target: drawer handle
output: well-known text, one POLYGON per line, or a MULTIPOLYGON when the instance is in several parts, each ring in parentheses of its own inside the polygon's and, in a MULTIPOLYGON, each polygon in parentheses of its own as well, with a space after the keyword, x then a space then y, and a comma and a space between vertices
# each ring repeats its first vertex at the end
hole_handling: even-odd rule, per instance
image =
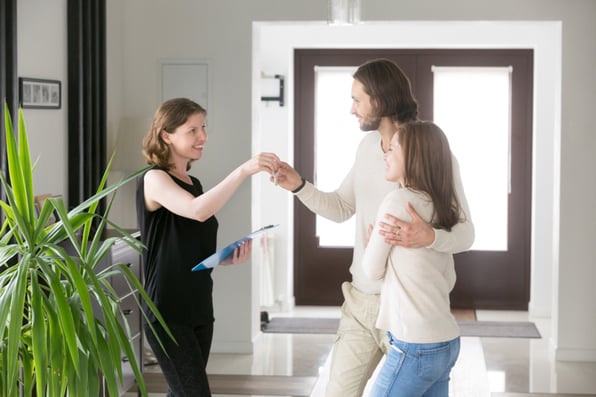
POLYGON ((128 262, 130 263, 126 263, 125 265, 130 268, 132 265, 132 263, 128 262))
POLYGON ((124 309, 123 312, 124 315, 126 316, 130 315, 133 311, 132 309, 124 309))

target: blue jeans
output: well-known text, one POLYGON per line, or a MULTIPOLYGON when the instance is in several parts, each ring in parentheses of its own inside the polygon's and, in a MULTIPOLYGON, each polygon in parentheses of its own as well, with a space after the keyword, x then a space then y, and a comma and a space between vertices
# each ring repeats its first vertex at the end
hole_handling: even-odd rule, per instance
POLYGON ((458 358, 460 347, 460 337, 445 342, 420 344, 408 343, 395 339, 392 334, 388 332, 390 348, 385 358, 385 362, 379 372, 369 397, 448 397, 449 389, 450 372, 458 358))

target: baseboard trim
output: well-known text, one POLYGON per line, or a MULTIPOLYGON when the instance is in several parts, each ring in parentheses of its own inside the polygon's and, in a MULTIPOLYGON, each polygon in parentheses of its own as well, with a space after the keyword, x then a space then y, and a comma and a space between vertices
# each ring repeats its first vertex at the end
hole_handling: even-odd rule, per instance
MULTIPOLYGON (((311 395, 311 392, 317 379, 315 376, 288 376, 254 375, 214 374, 208 374, 210 387, 213 394, 236 395, 241 395, 246 396, 250 395, 277 396, 297 396, 307 397, 311 395)), ((166 393, 168 388, 166 380, 161 372, 145 372, 143 375, 148 393, 166 393)), ((129 391, 133 392, 137 391, 136 385, 129 391)))
POLYGON ((554 352, 556 361, 573 362, 596 362, 596 349, 576 349, 560 348, 556 348, 554 352))
POLYGON ((528 312, 531 317, 542 318, 551 318, 552 311, 550 306, 540 305, 536 305, 531 302, 529 304, 528 312))
POLYGON ((252 342, 232 342, 218 341, 214 341, 211 349, 211 353, 240 354, 252 354, 254 351, 254 347, 252 342))

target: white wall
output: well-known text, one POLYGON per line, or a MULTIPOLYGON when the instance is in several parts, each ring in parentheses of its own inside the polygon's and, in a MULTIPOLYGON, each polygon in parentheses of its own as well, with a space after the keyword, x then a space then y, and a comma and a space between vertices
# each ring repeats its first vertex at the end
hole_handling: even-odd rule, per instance
MULTIPOLYGON (((494 22, 490 21, 456 22, 413 22, 406 21, 393 23, 369 22, 355 27, 330 27, 320 24, 255 23, 253 42, 255 55, 253 59, 253 75, 254 99, 261 95, 261 71, 289 76, 288 108, 292 109, 292 52, 294 48, 338 47, 346 46, 406 48, 535 48, 534 124, 533 145, 532 261, 530 314, 536 316, 552 316, 552 348, 557 359, 567 361, 596 361, 596 341, 592 338, 596 331, 596 307, 591 286, 595 274, 593 252, 588 240, 581 249, 574 242, 577 236, 569 234, 568 239, 560 237, 565 225, 559 213, 568 209, 559 206, 566 192, 561 186, 560 177, 566 172, 560 158, 565 151, 565 130, 561 130, 561 81, 566 77, 562 72, 562 43, 566 41, 562 22, 494 22), (563 255, 565 240, 572 242, 576 250, 567 256, 563 255), (576 255, 585 252, 585 262, 578 262, 576 255)), ((284 119, 278 120, 281 110, 253 105, 253 131, 257 145, 263 142, 276 142, 275 150, 291 158, 293 137, 291 109, 284 119)), ((256 183, 253 195, 256 220, 270 217, 275 202, 282 203, 269 186, 256 183), (267 208, 267 213, 261 213, 258 208, 267 208)), ((292 291, 292 268, 283 268, 283 263, 291 263, 293 245, 287 244, 287 251, 279 253, 276 262, 282 264, 282 269, 277 268, 278 283, 286 282, 286 288, 276 284, 276 291, 292 291)), ((574 223, 576 233, 582 224, 590 236, 594 237, 594 211, 589 203, 594 195, 594 185, 588 188, 586 207, 588 211, 587 221, 574 223)), ((280 232, 282 241, 293 242, 291 218, 280 232)), ((277 216, 292 212, 292 206, 283 204, 277 210, 277 216)), ((593 134, 581 134, 587 142, 594 142, 593 134)), ((587 97, 587 102, 575 104, 584 107, 594 99, 587 97)), ((577 199, 577 194, 571 193, 569 198, 577 199)), ((586 149, 575 146, 574 152, 586 149)), ((291 301, 290 293, 282 298, 291 301)))
MULTIPOLYGON (((561 79, 561 22, 446 22, 369 22, 354 26, 329 26, 323 22, 300 23, 254 23, 254 40, 253 77, 254 99, 266 94, 260 88, 262 84, 261 71, 288 76, 288 101, 286 109, 261 103, 253 107, 253 140, 256 151, 273 150, 285 158, 292 158, 294 132, 292 127, 293 91, 293 52, 295 48, 331 48, 349 45, 358 48, 528 48, 534 49, 535 98, 539 98, 534 107, 534 129, 533 133, 534 151, 533 180, 542 182, 533 184, 533 197, 531 278, 532 282, 530 312, 535 315, 551 316, 551 288, 554 258, 552 250, 543 250, 545 246, 557 246, 559 242, 553 239, 554 197, 555 187, 551 176, 560 172, 554 168, 554 148, 560 134, 559 116, 560 110, 559 98, 561 79)), ((276 259, 276 291, 286 291, 285 295, 277 296, 282 307, 291 306, 293 282, 292 275, 293 209, 291 201, 283 200, 284 192, 255 180, 253 192, 253 204, 254 218, 257 224, 273 223, 277 219, 285 219, 276 238, 285 244, 285 250, 278 251, 276 259)))
MULTIPOLYGON (((535 171, 543 175, 535 180, 534 193, 552 189, 542 205, 534 208, 534 219, 553 208, 552 226, 534 231, 533 286, 546 283, 537 269, 552 266, 552 309, 554 325, 553 344, 559 358, 596 360, 596 292, 592 285, 596 277, 596 246, 593 242, 596 236, 596 181, 590 173, 596 166, 596 137, 592 121, 593 105, 596 101, 596 80, 593 76, 596 52, 590 41, 596 34, 596 3, 592 0, 541 0, 482 2, 472 0, 401 2, 370 0, 363 4, 363 21, 468 21, 480 28, 488 21, 562 21, 562 55, 560 96, 553 98, 535 88, 536 107, 543 101, 559 101, 561 113, 553 112, 554 124, 560 124, 560 134, 535 146, 535 160, 539 166, 543 158, 553 158, 553 164, 535 171), (552 246, 536 242, 549 240, 552 234, 552 246)), ((162 59, 208 59, 213 93, 209 111, 209 142, 205 156, 192 170, 208 188, 257 149, 280 148, 281 156, 291 157, 287 127, 267 143, 252 139, 252 129, 291 118, 287 107, 277 110, 271 107, 267 117, 253 116, 261 105, 257 95, 252 44, 252 21, 321 21, 326 19, 326 1, 306 0, 299 2, 224 0, 108 0, 108 107, 109 149, 125 135, 130 135, 128 144, 118 151, 132 158, 138 155, 145 124, 159 103, 158 63, 162 59), (137 126, 119 130, 123 124, 137 126)), ((18 5, 18 75, 56 79, 66 82, 66 0, 19 0, 18 5)), ((251 351, 253 338, 258 334, 258 265, 215 271, 216 331, 213 351, 251 351)), ((67 168, 66 111, 60 110, 25 110, 33 153, 41 157, 34 177, 36 191, 66 195, 67 168)), ((221 223, 219 240, 222 244, 269 220, 290 226, 292 217, 282 210, 292 201, 288 194, 272 191, 280 204, 274 208, 255 207, 253 214, 251 186, 247 182, 218 216, 221 223)), ((276 238, 277 254, 282 264, 291 259, 289 235, 280 233, 276 238)), ((536 297, 540 288, 533 288, 532 304, 537 313, 548 312, 544 297, 536 297)), ((129 191, 121 200, 122 212, 130 214, 134 209, 134 199, 129 191)), ((265 177, 253 177, 255 193, 265 185, 265 177)), ((395 37, 396 42, 419 41, 418 37, 395 37)), ((368 44, 372 46, 393 38, 382 36, 368 44)), ((536 119, 536 137, 546 133, 536 119)), ((287 284, 291 273, 277 273, 287 284)), ((67 101, 67 86, 63 84, 63 104, 67 101)), ((290 290, 280 292, 291 302, 290 290)), ((509 38, 511 32, 503 31, 503 39, 509 38)), ((267 73, 286 72, 278 70, 263 70, 267 73)))
MULTIPOLYGON (((124 150, 118 147, 118 153, 125 153, 127 165, 116 172, 127 173, 126 169, 135 165, 142 166, 140 154, 133 145, 136 140, 139 149, 145 129, 138 127, 119 129, 124 124, 140 126, 151 117, 160 101, 160 77, 158 71, 160 61, 170 59, 201 59, 209 62, 209 82, 213 85, 208 112, 208 128, 209 138, 203 158, 193 166, 191 173, 199 177, 205 188, 212 187, 234 168, 252 155, 250 98, 251 82, 251 20, 281 14, 289 6, 270 1, 203 1, 187 0, 165 1, 129 0, 125 1, 107 0, 108 16, 118 16, 108 20, 108 30, 122 31, 122 37, 108 36, 108 98, 115 96, 120 105, 119 110, 109 105, 108 123, 111 127, 110 143, 125 139, 131 144, 124 150), (139 163, 134 163, 137 154, 139 163)), ((215 285, 214 291, 216 322, 213 352, 252 352, 252 341, 259 334, 258 293, 247 280, 253 280, 254 274, 250 264, 241 267, 216 269, 214 273, 215 285)), ((239 237, 251 229, 251 183, 245 183, 217 216, 220 223, 218 238, 220 246, 239 237)), ((131 190, 119 192, 120 205, 112 215, 123 214, 124 227, 129 227, 134 220, 130 215, 134 208, 134 196, 131 190)), ((315 0, 299 3, 292 16, 299 18, 310 12, 310 19, 324 14, 327 5, 315 0)), ((252 180, 267 178, 259 175, 252 180)))
MULTIPOLYGON (((555 346, 560 356, 589 359, 595 357, 596 347, 590 336, 596 331, 596 321, 571 308, 581 307, 589 313, 596 313, 594 294, 585 284, 594 278, 594 247, 588 241, 594 238, 594 211, 590 210, 596 189, 594 181, 574 178, 583 170, 576 159, 584 158, 593 169, 595 161, 588 150, 594 147, 594 136, 591 132, 588 104, 594 103, 594 81, 588 66, 594 63, 595 54, 584 46, 581 38, 594 37, 595 3, 587 0, 564 4, 556 0, 510 1, 479 5, 476 1, 462 0, 447 4, 438 0, 428 0, 423 3, 397 3, 379 0, 367 2, 363 7, 363 20, 466 21, 480 28, 488 21, 562 21, 561 87, 554 87, 555 93, 543 93, 540 84, 535 89, 536 102, 547 101, 546 107, 553 110, 550 121, 535 119, 536 137, 551 134, 550 138, 537 140, 534 194, 542 196, 543 191, 549 192, 535 201, 534 219, 553 219, 545 228, 534 225, 535 242, 532 255, 535 273, 532 285, 532 311, 546 316, 551 310, 555 319, 555 346), (541 122, 561 124, 561 137, 541 126, 541 122), (561 324, 583 324, 573 330, 561 324), (586 193, 580 196, 573 192, 581 191, 586 193), (559 216, 559 207, 565 216, 559 216), (557 113, 559 100, 561 113, 557 113), (559 195, 559 183, 563 193, 559 195)), ((213 100, 209 114, 210 141, 205 156, 193 169, 206 186, 211 186, 255 150, 277 148, 290 159, 292 151, 287 132, 290 125, 266 141, 257 139, 251 143, 251 125, 259 137, 260 127, 289 121, 288 107, 277 109, 270 105, 266 118, 257 114, 261 106, 255 78, 260 72, 254 62, 261 54, 253 56, 251 47, 254 43, 251 25, 252 21, 323 21, 326 17, 326 2, 310 1, 281 5, 271 0, 251 2, 216 0, 198 2, 180 1, 168 2, 168 14, 157 1, 147 4, 142 13, 135 13, 140 0, 120 5, 113 1, 108 5, 123 8, 124 36, 121 41, 123 48, 123 114, 127 117, 145 117, 152 113, 158 101, 156 63, 163 58, 208 58, 212 67, 213 100), (184 8, 184 13, 176 16, 174 24, 169 18, 180 8, 184 8)), ((215 293, 217 318, 214 351, 247 347, 258 332, 257 317, 258 264, 241 268, 216 271, 215 293), (225 303, 233 290, 236 304, 225 303), (244 283, 245 278, 257 283, 252 287, 244 283)), ((285 209, 292 199, 282 192, 272 191, 265 177, 253 177, 253 197, 246 184, 219 216, 221 223, 220 242, 228 241, 248 230, 266 223, 280 223, 289 227, 291 220, 285 209), (250 200, 264 188, 280 206, 250 206, 250 200)), ((291 271, 282 264, 291 262, 291 235, 281 232, 276 234, 276 280, 290 285, 281 298, 291 304, 291 271)), ((382 32, 367 44, 372 46, 393 41, 402 45, 420 43, 422 39, 414 34, 395 38, 391 32, 382 32)), ((506 43, 511 43, 513 31, 503 30, 498 32, 506 43)), ((266 73, 285 73, 287 70, 262 70, 266 73)), ((291 83, 287 81, 287 99, 291 97, 291 83)), ((262 55, 263 66, 267 66, 267 55, 262 55)), ((531 33, 522 32, 520 36, 528 38, 531 33)), ((342 45, 352 45, 343 37, 342 45)), ((437 31, 435 36, 442 36, 445 31, 437 31)))
MULTIPOLYGON (((68 98, 67 92, 66 9, 66 0, 23 0, 17 2, 17 41, 18 45, 17 64, 18 76, 23 77, 60 80, 62 84, 62 107, 58 109, 23 109, 30 146, 32 161, 38 161, 33 176, 34 194, 50 193, 63 196, 66 202, 68 193, 67 178, 67 119, 68 115, 66 105, 68 98)), ((16 120, 12 121, 16 129, 16 120)))

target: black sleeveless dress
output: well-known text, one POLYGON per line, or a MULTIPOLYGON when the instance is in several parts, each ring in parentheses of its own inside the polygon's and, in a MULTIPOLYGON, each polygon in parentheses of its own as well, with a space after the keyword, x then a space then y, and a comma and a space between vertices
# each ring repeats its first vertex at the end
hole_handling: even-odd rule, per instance
MULTIPOLYGON (((203 222, 176 215, 163 207, 153 212, 147 211, 144 204, 144 175, 138 178, 136 199, 137 209, 137 216, 142 242, 145 246, 142 257, 144 273, 144 287, 166 322, 193 326, 206 324, 214 321, 212 296, 213 282, 211 275, 212 269, 191 272, 193 267, 216 251, 218 222, 214 215, 203 222)), ((168 174, 178 185, 196 197, 204 193, 200 180, 191 176, 192 186, 168 174)), ((145 306, 145 310, 151 322, 157 320, 145 306)))

